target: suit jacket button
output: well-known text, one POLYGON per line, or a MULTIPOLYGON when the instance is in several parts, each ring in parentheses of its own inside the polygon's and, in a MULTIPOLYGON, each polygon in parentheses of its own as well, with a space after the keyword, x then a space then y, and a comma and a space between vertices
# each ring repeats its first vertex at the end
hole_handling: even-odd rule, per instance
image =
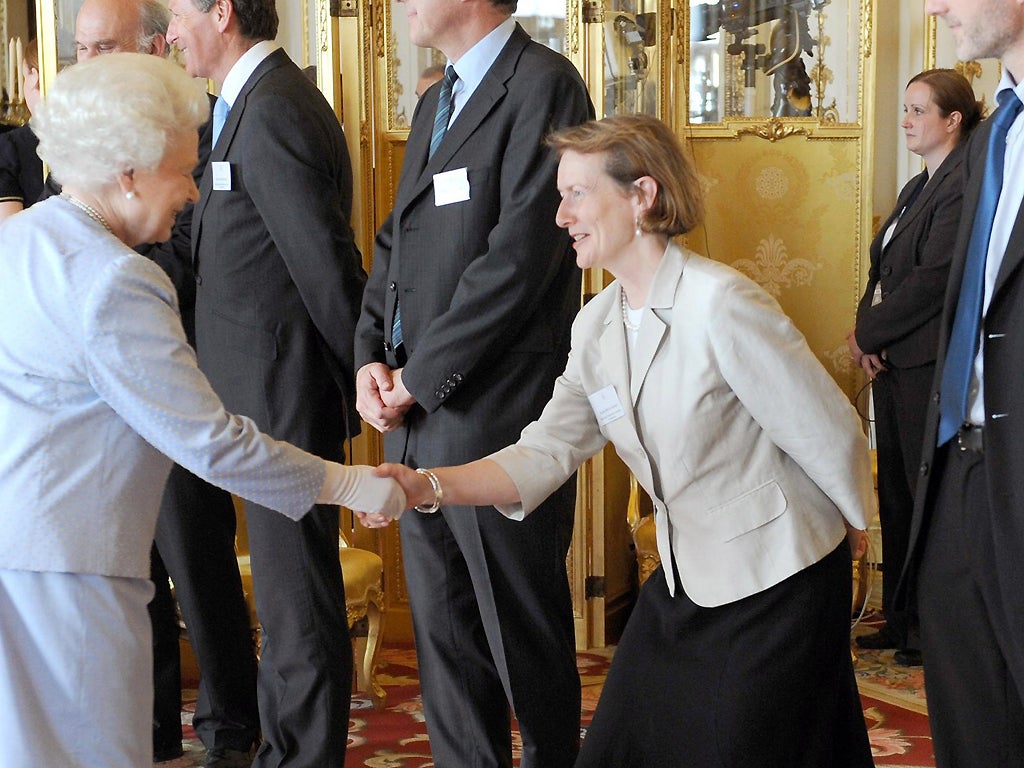
POLYGON ((197 274, 195 276, 195 280, 197 285, 201 285, 203 281, 201 275, 197 274))
POLYGON ((397 283, 395 282, 390 282, 389 285, 389 290, 393 292, 397 290, 397 283))
POLYGON ((462 379, 463 381, 463 376, 457 373, 453 375, 453 379, 456 384, 461 383, 462 379))
POLYGON ((924 462, 919 466, 919 475, 923 477, 928 475, 929 467, 928 463, 924 462))
POLYGON ((881 274, 885 275, 889 275, 892 273, 892 269, 890 265, 886 265, 881 268, 881 274))

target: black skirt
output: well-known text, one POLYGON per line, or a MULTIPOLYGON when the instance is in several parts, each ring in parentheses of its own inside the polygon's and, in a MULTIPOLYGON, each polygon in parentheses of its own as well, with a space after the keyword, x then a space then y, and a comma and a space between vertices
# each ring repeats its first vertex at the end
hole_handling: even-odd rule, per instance
POLYGON ((849 640, 853 574, 848 546, 844 540, 833 553, 774 587, 740 601, 713 608, 699 607, 689 599, 677 578, 675 598, 669 595, 662 567, 646 581, 617 650, 591 725, 587 731, 575 768, 867 768, 874 765, 852 665, 849 640))

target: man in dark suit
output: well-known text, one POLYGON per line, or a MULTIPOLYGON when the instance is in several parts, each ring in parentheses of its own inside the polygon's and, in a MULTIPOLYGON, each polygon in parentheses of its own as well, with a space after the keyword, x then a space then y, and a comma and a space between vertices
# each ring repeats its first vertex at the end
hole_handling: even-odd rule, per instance
POLYGON ((1024 151, 1019 103, 1024 88, 1024 6, 1017 0, 927 0, 928 13, 944 17, 954 35, 960 60, 1000 57, 1005 68, 996 95, 1001 106, 973 133, 963 161, 965 184, 962 222, 954 250, 941 327, 936 377, 928 418, 908 556, 900 590, 917 585, 929 713, 937 767, 1024 766, 1024 468, 1024 386, 1024 215, 1024 151))
MULTIPOLYGON (((230 494, 205 482, 182 467, 174 465, 165 488, 151 559, 155 594, 149 608, 153 632, 154 668, 154 758, 159 763, 182 756, 181 679, 178 614, 179 606, 201 674, 193 721, 194 730, 207 748, 207 766, 229 765, 233 757, 245 763, 260 731, 256 692, 256 654, 234 547, 236 516, 230 494), (175 591, 172 597, 169 579, 174 581, 175 591)), ((85 0, 76 17, 75 41, 77 61, 123 50, 165 56, 170 48, 165 40, 171 12, 158 0, 85 0)), ((195 276, 191 264, 191 226, 193 205, 189 204, 177 216, 170 241, 137 248, 165 269, 175 286, 186 335, 194 347, 195 276)), ((211 126, 209 122, 200 128, 199 161, 193 174, 197 187, 206 166, 211 144, 211 126)))
MULTIPOLYGON (((357 433, 352 342, 365 278, 348 220, 352 202, 352 170, 341 126, 325 98, 273 41, 278 21, 273 0, 172 0, 168 39, 182 50, 188 72, 217 82, 224 108, 215 107, 213 146, 193 216, 193 261, 196 277, 196 335, 199 364, 228 408, 252 417, 263 430, 328 459, 342 460, 346 438, 357 433)), ((266 508, 245 505, 257 612, 263 630, 258 682, 262 741, 253 765, 298 768, 340 768, 344 762, 351 691, 352 659, 338 549, 338 509, 318 506, 298 522, 287 521, 266 508)))
MULTIPOLYGON (((385 458, 414 467, 461 464, 516 441, 522 428, 539 415, 567 358, 570 323, 579 305, 579 277, 566 235, 557 226, 556 160, 542 143, 551 130, 585 121, 594 115, 584 84, 569 60, 534 42, 510 17, 516 4, 476 0, 450 5, 432 0, 406 0, 412 43, 440 49, 449 59, 448 76, 421 96, 413 120, 393 210, 378 233, 356 341, 358 407, 363 418, 385 434, 385 458)), ((565 564, 573 523, 575 488, 572 480, 525 522, 511 522, 491 507, 441 508, 438 514, 408 511, 401 521, 402 546, 419 660, 425 712, 434 761, 441 766, 511 766, 510 705, 520 724, 524 768, 571 766, 578 747, 580 692, 575 662, 573 617, 565 564)))

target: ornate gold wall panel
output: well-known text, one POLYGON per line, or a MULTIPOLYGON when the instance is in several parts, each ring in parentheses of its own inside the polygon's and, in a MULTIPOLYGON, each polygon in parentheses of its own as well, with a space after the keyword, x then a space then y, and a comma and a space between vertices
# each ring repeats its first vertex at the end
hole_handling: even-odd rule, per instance
POLYGON ((694 139, 690 145, 706 195, 707 213, 704 227, 690 234, 686 245, 748 275, 773 295, 804 333, 812 350, 852 398, 859 387, 859 375, 850 362, 845 336, 852 326, 860 290, 862 257, 867 245, 863 229, 870 226, 870 208, 863 207, 862 140, 855 138, 820 140, 798 135, 774 143, 748 133, 732 140, 694 139))

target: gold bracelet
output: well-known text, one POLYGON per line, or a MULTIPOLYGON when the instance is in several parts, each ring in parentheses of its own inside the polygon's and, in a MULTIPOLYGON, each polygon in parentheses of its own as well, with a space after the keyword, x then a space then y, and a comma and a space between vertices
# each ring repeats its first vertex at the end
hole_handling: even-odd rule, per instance
POLYGON ((417 473, 426 477, 430 483, 434 493, 434 499, 432 505, 417 505, 413 508, 422 513, 436 513, 440 508, 443 498, 443 492, 441 484, 436 474, 429 470, 421 468, 417 468, 417 473))

